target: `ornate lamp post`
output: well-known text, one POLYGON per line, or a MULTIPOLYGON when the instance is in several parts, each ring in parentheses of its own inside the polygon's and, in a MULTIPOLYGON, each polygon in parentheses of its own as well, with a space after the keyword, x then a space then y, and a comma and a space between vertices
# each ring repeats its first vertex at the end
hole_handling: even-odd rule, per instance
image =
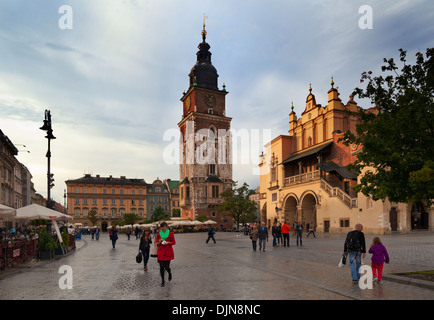
POLYGON ((43 126, 40 129, 44 131, 47 131, 47 135, 44 137, 48 139, 48 150, 46 154, 47 160, 47 194, 46 207, 53 209, 52 208, 51 194, 50 189, 54 186, 53 182, 54 182, 53 174, 51 174, 50 169, 50 160, 51 156, 50 143, 51 140, 56 139, 56 137, 54 137, 52 128, 51 123, 51 115, 49 110, 45 110, 45 118, 43 126))

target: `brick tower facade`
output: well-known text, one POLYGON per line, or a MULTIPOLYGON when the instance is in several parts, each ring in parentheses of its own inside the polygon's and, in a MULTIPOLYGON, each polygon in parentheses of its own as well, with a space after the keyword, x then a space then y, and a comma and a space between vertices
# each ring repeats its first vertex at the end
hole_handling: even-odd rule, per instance
POLYGON ((198 45, 197 61, 191 70, 189 76, 189 87, 180 100, 183 104, 183 118, 178 124, 181 133, 180 146, 180 198, 181 216, 193 220, 202 215, 206 215, 210 219, 227 228, 232 228, 232 218, 226 216, 217 210, 218 205, 222 200, 219 194, 231 185, 232 177, 231 146, 229 132, 231 120, 226 114, 225 97, 227 93, 224 83, 222 91, 218 87, 218 76, 217 71, 211 62, 210 46, 206 41, 205 22, 201 33, 203 41, 198 45))

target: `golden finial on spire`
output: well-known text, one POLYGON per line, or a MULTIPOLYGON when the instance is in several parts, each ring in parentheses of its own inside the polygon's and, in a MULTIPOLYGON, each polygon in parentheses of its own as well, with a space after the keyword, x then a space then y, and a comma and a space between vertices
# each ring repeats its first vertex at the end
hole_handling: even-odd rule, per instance
POLYGON ((204 14, 203 25, 203 30, 201 32, 202 37, 205 42, 206 35, 207 33, 205 29, 206 24, 205 23, 205 19, 209 18, 204 14))

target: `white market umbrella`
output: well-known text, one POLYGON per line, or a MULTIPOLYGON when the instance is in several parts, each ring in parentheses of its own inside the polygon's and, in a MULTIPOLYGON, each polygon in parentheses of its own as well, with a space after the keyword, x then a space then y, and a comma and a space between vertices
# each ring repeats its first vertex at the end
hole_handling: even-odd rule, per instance
POLYGON ((212 220, 208 220, 203 223, 204 224, 208 225, 211 224, 216 224, 218 223, 212 220))
POLYGON ((14 219, 16 216, 16 209, 0 204, 0 221, 3 220, 14 220, 14 219))
POLYGON ((53 220, 65 218, 63 219, 74 219, 70 216, 62 213, 36 204, 32 204, 21 208, 16 209, 16 220, 27 220, 44 219, 48 220, 49 219, 53 220))
POLYGON ((195 220, 196 221, 192 221, 188 222, 188 225, 202 225, 203 223, 199 221, 195 220))

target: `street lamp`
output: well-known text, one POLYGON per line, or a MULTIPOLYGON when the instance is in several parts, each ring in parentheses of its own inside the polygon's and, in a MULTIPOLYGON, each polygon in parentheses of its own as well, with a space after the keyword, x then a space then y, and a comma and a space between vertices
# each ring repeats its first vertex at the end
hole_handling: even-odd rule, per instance
POLYGON ((53 174, 51 174, 50 169, 50 162, 51 154, 50 145, 50 141, 57 138, 53 135, 53 132, 51 124, 51 115, 49 110, 45 110, 45 118, 43 126, 39 128, 44 131, 47 131, 47 135, 44 137, 48 139, 48 150, 46 154, 47 160, 47 194, 46 207, 48 208, 52 208, 51 195, 50 189, 54 186, 53 182, 54 182, 53 174))

